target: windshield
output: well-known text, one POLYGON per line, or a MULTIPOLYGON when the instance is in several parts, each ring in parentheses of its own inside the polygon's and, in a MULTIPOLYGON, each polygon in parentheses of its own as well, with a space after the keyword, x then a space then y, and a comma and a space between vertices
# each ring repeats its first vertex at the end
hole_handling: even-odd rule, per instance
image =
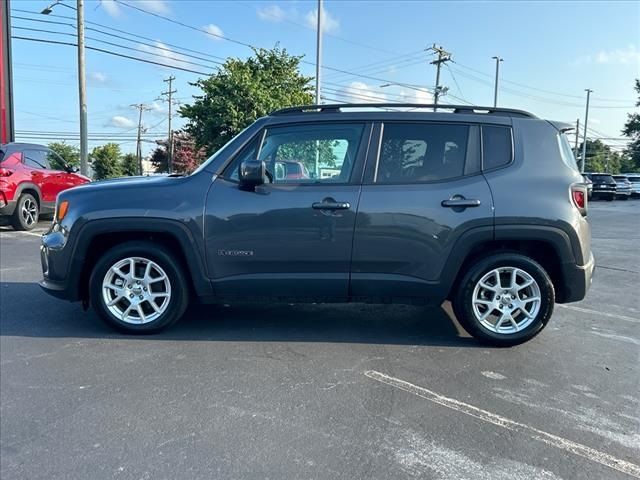
POLYGON ((628 178, 630 182, 640 182, 640 176, 630 176, 632 177, 628 177, 628 178))
POLYGON ((233 140, 244 133, 254 123, 252 123, 231 139, 215 152, 207 159, 194 171, 193 171, 191 175, 196 174, 203 170, 212 162, 219 156, 228 149, 229 145, 233 144, 233 140))
POLYGON ((613 182, 613 178, 611 175, 599 174, 592 174, 592 179, 594 182, 609 183, 613 182))

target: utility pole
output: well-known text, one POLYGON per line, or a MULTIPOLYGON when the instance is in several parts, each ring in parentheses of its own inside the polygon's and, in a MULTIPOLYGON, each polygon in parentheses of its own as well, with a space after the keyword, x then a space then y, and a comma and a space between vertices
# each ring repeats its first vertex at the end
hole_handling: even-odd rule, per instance
POLYGON ((321 72, 322 50, 322 6, 323 2, 322 0, 318 0, 317 15, 317 40, 316 63, 316 104, 320 105, 321 101, 321 72))
POLYGON ((172 119, 172 106, 173 104, 172 95, 178 91, 176 90, 172 90, 172 84, 175 79, 175 77, 171 75, 166 79, 162 81, 168 84, 169 87, 167 91, 160 94, 163 96, 167 96, 168 108, 168 145, 167 149, 168 161, 168 172, 173 174, 173 134, 171 125, 172 119))
POLYGON ((494 56, 492 57, 496 62, 495 78, 494 95, 494 108, 497 107, 498 92, 499 70, 499 66, 503 59, 498 56, 494 56))
POLYGON ((431 50, 437 54, 438 58, 430 63, 436 65, 436 80, 434 96, 434 106, 433 110, 436 111, 437 109, 438 101, 440 96, 446 94, 447 88, 440 86, 440 73, 441 65, 451 60, 451 54, 443 49, 441 46, 437 46, 434 42, 434 45, 427 50, 431 50))
POLYGON ((149 110, 149 107, 141 103, 139 104, 132 104, 131 106, 139 110, 139 120, 137 130, 137 144, 136 155, 138 164, 139 174, 143 175, 142 159, 141 142, 141 137, 143 128, 142 127, 142 114, 144 110, 149 110))
POLYGON ((576 121, 575 138, 574 156, 575 155, 576 159, 578 155, 579 141, 579 132, 580 124, 579 117, 576 121))
POLYGON ((87 113, 85 63, 85 55, 84 16, 84 0, 77 0, 75 8, 62 2, 61 0, 57 0, 39 13, 47 16, 53 12, 53 8, 59 5, 69 8, 76 11, 77 27, 77 49, 79 104, 80 138, 80 173, 86 176, 88 173, 88 142, 87 119, 87 113))
POLYGON ((581 172, 584 172, 586 158, 587 136, 587 130, 588 118, 589 108, 590 94, 594 91, 590 89, 584 89, 587 92, 585 118, 584 127, 583 143, 581 165, 581 172))
POLYGON ((77 30, 78 52, 78 74, 79 96, 80 143, 80 170, 81 174, 86 176, 88 173, 88 143, 87 120, 87 109, 85 71, 84 23, 84 0, 77 0, 77 30))

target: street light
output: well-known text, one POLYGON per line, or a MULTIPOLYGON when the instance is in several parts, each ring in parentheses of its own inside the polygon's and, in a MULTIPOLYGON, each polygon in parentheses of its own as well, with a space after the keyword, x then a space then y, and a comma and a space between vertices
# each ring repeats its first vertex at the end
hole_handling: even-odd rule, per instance
POLYGON ((61 5, 76 11, 77 15, 77 22, 78 70, 79 103, 80 135, 80 173, 86 176, 88 173, 88 149, 87 126, 86 78, 85 71, 84 27, 84 0, 76 0, 76 6, 75 8, 58 0, 41 11, 41 14, 48 15, 52 13, 54 7, 61 5))

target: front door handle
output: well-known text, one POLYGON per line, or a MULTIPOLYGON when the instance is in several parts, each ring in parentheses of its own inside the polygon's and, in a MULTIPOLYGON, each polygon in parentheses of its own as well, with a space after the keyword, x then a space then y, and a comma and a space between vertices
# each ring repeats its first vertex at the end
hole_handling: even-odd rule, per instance
POLYGON ((476 199, 467 199, 462 196, 455 196, 449 199, 441 201, 441 206, 449 208, 462 208, 477 207, 481 204, 480 200, 476 199))
POLYGON ((326 201, 321 202, 315 202, 311 205, 313 209, 322 210, 344 210, 350 208, 350 203, 346 202, 326 201))

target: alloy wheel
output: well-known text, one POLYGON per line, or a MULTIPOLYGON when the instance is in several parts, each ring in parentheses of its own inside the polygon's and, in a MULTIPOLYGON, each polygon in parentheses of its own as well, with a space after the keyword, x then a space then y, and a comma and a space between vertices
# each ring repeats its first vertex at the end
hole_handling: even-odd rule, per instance
POLYGON ((38 214, 38 208, 36 203, 30 198, 26 198, 22 205, 21 212, 22 218, 27 226, 32 226, 37 222, 38 214))
POLYGON ((154 321, 166 311, 171 301, 171 284, 169 278, 165 272, 157 263, 142 257, 130 257, 118 261, 106 272, 102 285, 102 295, 105 306, 116 318, 126 323, 138 325, 154 321))
POLYGON ((512 334, 524 330, 535 320, 540 310, 541 302, 540 287, 534 278, 524 270, 514 267, 505 266, 493 269, 484 275, 477 283, 474 289, 472 299, 473 314, 482 326, 489 331, 499 334, 512 334))

